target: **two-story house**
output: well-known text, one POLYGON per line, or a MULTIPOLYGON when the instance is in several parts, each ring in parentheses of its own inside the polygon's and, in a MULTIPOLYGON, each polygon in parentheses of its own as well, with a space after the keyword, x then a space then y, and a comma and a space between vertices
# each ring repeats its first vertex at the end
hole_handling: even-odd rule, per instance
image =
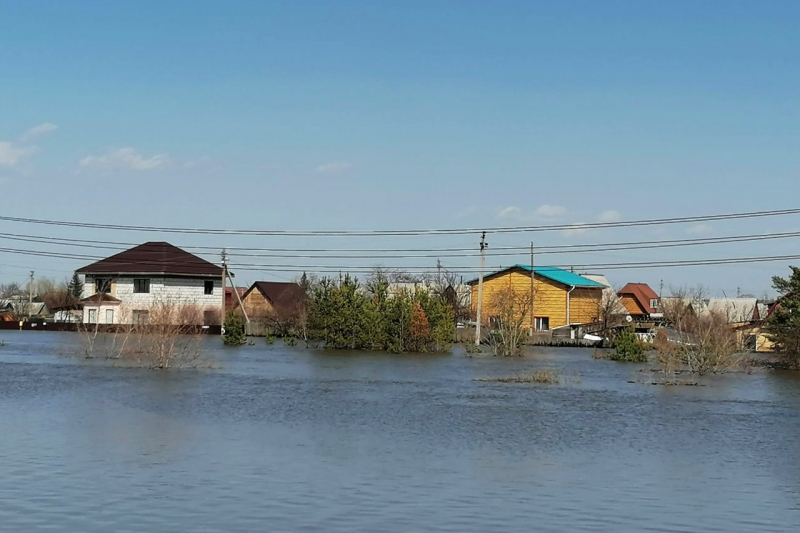
POLYGON ((169 309, 169 321, 191 325, 219 325, 224 303, 222 287, 223 268, 165 242, 148 242, 79 269, 76 273, 85 275, 83 299, 83 322, 102 324, 145 324, 154 319, 156 312, 165 317, 164 309, 169 309))

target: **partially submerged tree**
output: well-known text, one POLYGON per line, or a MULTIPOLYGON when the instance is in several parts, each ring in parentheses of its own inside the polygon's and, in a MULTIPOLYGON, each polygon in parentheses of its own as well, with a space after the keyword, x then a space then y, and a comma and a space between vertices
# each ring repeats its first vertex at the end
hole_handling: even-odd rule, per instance
POLYGON ((781 296, 772 313, 767 321, 766 330, 770 339, 774 344, 776 353, 780 358, 782 365, 788 368, 800 370, 800 267, 790 266, 791 274, 787 279, 777 276, 773 277, 773 287, 781 296))
POLYGON ((527 333, 528 315, 530 308, 530 293, 526 291, 519 291, 510 285, 492 295, 488 309, 490 313, 490 322, 491 332, 489 336, 489 343, 495 355, 504 356, 518 356, 522 354, 525 337, 527 333))
POLYGON ((239 314, 231 311, 226 317, 223 326, 224 331, 223 338, 223 344, 230 346, 240 346, 246 343, 246 339, 245 326, 243 321, 239 314))
POLYGON ((614 344, 614 351, 609 354, 609 358, 614 361, 635 362, 643 363, 648 361, 648 358, 645 346, 636 334, 633 328, 626 328, 616 336, 614 344))

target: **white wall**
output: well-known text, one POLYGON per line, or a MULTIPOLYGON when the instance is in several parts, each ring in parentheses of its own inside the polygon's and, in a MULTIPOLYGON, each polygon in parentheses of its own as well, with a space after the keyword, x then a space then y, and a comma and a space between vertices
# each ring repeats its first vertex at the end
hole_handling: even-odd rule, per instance
MULTIPOLYGON (((132 324, 132 310, 146 310, 158 303, 163 303, 167 302, 176 304, 197 306, 201 313, 206 310, 213 311, 220 311, 222 304, 222 292, 221 279, 172 277, 150 277, 149 293, 134 293, 134 279, 144 279, 144 277, 125 277, 115 278, 110 295, 121 301, 115 314, 115 323, 122 324, 132 324), (213 292, 209 295, 205 294, 205 280, 213 281, 213 292)), ((95 280, 93 276, 87 275, 84 287, 84 297, 89 297, 95 293, 95 280)), ((83 321, 87 320, 88 315, 85 311, 83 321)), ((100 324, 105 318, 103 310, 100 324)))

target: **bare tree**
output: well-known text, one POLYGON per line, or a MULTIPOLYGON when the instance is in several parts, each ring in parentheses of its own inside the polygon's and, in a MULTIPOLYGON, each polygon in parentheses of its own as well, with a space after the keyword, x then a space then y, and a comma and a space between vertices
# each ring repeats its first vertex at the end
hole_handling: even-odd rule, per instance
POLYGON ((80 327, 85 339, 85 357, 101 357, 109 359, 118 359, 137 366, 153 369, 164 369, 200 366, 206 362, 205 353, 201 345, 202 334, 196 329, 196 324, 202 323, 202 309, 194 304, 162 298, 157 298, 147 309, 147 323, 116 325, 84 324, 80 327))
POLYGON ((528 313, 530 309, 530 299, 528 291, 518 291, 510 286, 497 291, 491 298, 491 306, 486 310, 489 312, 491 331, 489 338, 489 343, 495 355, 506 356, 516 356, 521 355, 525 337, 528 313))

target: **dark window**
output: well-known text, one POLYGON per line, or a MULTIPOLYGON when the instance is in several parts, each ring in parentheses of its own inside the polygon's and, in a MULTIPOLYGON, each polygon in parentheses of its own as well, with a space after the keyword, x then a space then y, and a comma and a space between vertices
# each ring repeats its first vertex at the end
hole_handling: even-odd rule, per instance
POLYGON ((204 294, 207 295, 212 295, 213 293, 214 285, 214 281, 210 280, 206 280, 204 283, 204 294))
POLYGON ((111 293, 111 278, 95 278, 95 293, 111 293))
POLYGON ((535 329, 538 331, 549 331, 549 317, 535 317, 535 329))
POLYGON ((143 325, 148 323, 149 319, 149 311, 145 310, 132 310, 132 320, 134 325, 143 325))
POLYGON ((133 279, 133 293, 150 293, 150 279, 133 279))
POLYGON ((654 309, 657 309, 659 306, 659 300, 657 299, 651 299, 650 302, 650 307, 654 309))

